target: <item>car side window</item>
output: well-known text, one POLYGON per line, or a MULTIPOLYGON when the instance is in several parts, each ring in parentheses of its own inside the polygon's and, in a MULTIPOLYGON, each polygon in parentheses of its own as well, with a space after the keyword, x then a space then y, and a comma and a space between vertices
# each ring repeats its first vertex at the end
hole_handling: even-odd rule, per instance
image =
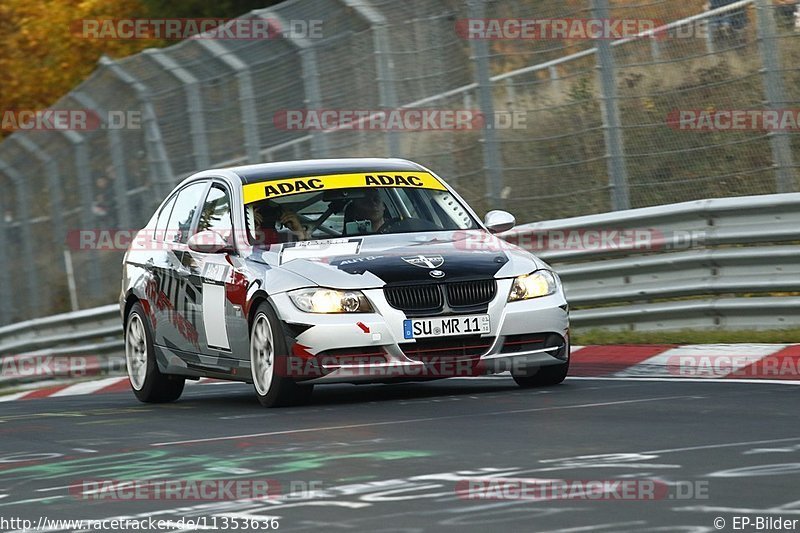
POLYGON ((160 212, 159 212, 155 227, 153 238, 157 241, 164 241, 164 232, 170 215, 172 211, 178 194, 175 194, 166 202, 160 212))
POLYGON ((210 189, 204 202, 197 228, 197 232, 206 231, 210 230, 216 232, 224 238, 228 244, 233 245, 233 227, 231 213, 231 204, 229 196, 225 189, 220 185, 214 184, 210 189))
POLYGON ((178 243, 185 244, 190 236, 191 226, 202 195, 207 186, 207 182, 197 182, 187 186, 179 192, 167 224, 164 241, 168 243, 178 243))

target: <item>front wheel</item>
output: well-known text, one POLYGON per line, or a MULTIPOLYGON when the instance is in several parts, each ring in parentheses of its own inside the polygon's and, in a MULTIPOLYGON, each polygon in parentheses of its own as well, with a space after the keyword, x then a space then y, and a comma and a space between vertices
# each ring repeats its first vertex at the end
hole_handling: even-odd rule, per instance
POLYGON ((299 385, 292 378, 281 375, 288 369, 288 352, 285 338, 279 327, 278 318, 268 303, 262 301, 257 310, 251 327, 250 340, 250 354, 251 372, 254 388, 258 399, 263 407, 272 407, 296 405, 308 402, 313 391, 313 385, 299 385))
POLYGON ((537 368, 525 369, 511 374, 514 380, 521 388, 526 388, 557 385, 564 381, 568 373, 569 367, 569 361, 561 364, 545 366, 537 368))
POLYGON ((152 335, 142 305, 137 302, 132 308, 127 318, 125 333, 125 351, 127 372, 132 389, 138 400, 145 403, 163 403, 175 401, 180 397, 184 388, 185 380, 181 377, 164 375, 160 371, 157 365, 152 335))

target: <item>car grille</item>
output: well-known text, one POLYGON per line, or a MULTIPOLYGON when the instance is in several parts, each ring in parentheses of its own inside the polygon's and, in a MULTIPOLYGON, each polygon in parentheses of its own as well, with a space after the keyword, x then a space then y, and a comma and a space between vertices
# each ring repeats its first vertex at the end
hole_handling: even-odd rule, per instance
POLYGON ((324 367, 342 365, 353 365, 366 368, 370 365, 381 364, 386 362, 386 355, 382 348, 378 347, 363 347, 359 348, 351 348, 328 350, 321 352, 315 357, 318 364, 324 367))
POLYGON ((384 293, 390 305, 395 308, 406 311, 435 311, 441 309, 443 305, 443 295, 438 285, 417 285, 411 286, 385 287, 384 293))
POLYGON ((421 339, 413 343, 404 343, 399 346, 408 358, 426 363, 447 360, 470 358, 476 358, 485 353, 489 350, 494 341, 494 337, 484 337, 470 336, 468 337, 460 337, 437 339, 421 339))
POLYGON ((545 347, 545 336, 541 334, 535 334, 531 335, 514 335, 505 337, 502 349, 502 353, 512 353, 538 350, 545 347))
POLYGON ((568 354, 565 349, 566 341, 562 336, 552 333, 538 333, 534 334, 514 335, 504 337, 501 353, 509 353, 509 354, 553 348, 546 353, 558 358, 566 360, 568 354))
POLYGON ((445 285, 449 305, 456 307, 472 306, 476 305, 487 304, 493 299, 496 292, 496 283, 494 279, 473 281, 449 283, 445 285))
POLYGON ((436 284, 397 286, 384 288, 384 293, 390 305, 397 309, 415 314, 423 311, 434 312, 441 311, 445 304, 445 294, 447 304, 453 308, 466 308, 484 305, 488 304, 495 296, 498 287, 494 279, 488 280, 482 280, 436 284))

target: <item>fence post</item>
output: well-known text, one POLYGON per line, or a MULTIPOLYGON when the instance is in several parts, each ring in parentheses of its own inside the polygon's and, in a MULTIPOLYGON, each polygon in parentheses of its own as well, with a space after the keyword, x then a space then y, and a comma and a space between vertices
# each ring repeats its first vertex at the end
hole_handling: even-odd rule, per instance
POLYGON ((142 53, 150 58, 159 66, 171 74, 181 83, 186 99, 186 110, 189 117, 190 129, 190 135, 192 140, 193 160, 198 171, 207 169, 210 165, 209 151, 202 98, 197 78, 190 72, 182 67, 170 57, 157 49, 147 49, 142 53))
MULTIPOLYGON (((10 178, 14 185, 15 193, 17 221, 22 241, 22 258, 24 265, 26 283, 25 287, 26 293, 25 298, 14 298, 18 305, 28 302, 26 308, 32 316, 37 316, 42 307, 42 302, 37 293, 37 270, 35 266, 33 249, 34 243, 31 225, 31 209, 32 201, 29 181, 15 169, 0 159, 0 171, 10 178)), ((7 264, 3 264, 3 269, 7 269, 7 264)))
POLYGON ((129 189, 123 145, 119 129, 108 123, 108 110, 102 108, 87 94, 79 90, 71 93, 72 97, 83 106, 97 112, 107 132, 109 149, 114 171, 114 179, 108 179, 112 182, 115 198, 115 211, 119 227, 129 230, 133 230, 133 225, 127 193, 129 189))
MULTIPOLYGON (((298 49, 300 56, 306 108, 311 110, 320 111, 322 104, 322 99, 319 81, 319 72, 316 51, 312 42, 308 39, 293 35, 291 31, 284 38, 292 45, 298 49)), ((316 158, 329 156, 329 151, 326 133, 314 127, 310 133, 311 137, 311 155, 316 158)), ((255 13, 259 17, 268 21, 276 21, 280 27, 285 28, 290 27, 278 14, 267 10, 260 10, 255 13)))
POLYGON ((99 61, 101 65, 107 68, 123 83, 129 86, 136 94, 142 108, 142 122, 144 126, 145 143, 151 179, 156 191, 158 201, 166 196, 173 186, 172 181, 174 176, 151 100, 149 90, 140 82, 109 57, 103 55, 99 61))
MULTIPOLYGON (((379 104, 382 109, 389 111, 398 109, 399 104, 395 86, 395 81, 394 65, 390 55, 391 47, 386 27, 387 23, 385 17, 376 9, 372 7, 362 0, 342 0, 346 6, 356 11, 370 26, 373 37, 373 46, 376 59, 377 79, 379 90, 379 104)), ((388 130, 387 135, 387 151, 389 156, 398 158, 401 154, 399 131, 388 130)))
MULTIPOLYGON (((490 209, 500 209, 504 207, 503 188, 503 168, 500 147, 495 128, 495 113, 490 69, 488 44, 486 39, 470 39, 470 45, 475 68, 479 106, 484 119, 482 145, 488 205, 490 209)), ((484 0, 468 0, 469 18, 474 19, 485 19, 485 5, 484 0)))
MULTIPOLYGON (((759 47, 762 58, 766 103, 767 107, 772 110, 779 110, 788 103, 782 73, 780 50, 777 44, 777 33, 776 26, 772 11, 772 2, 768 0, 756 0, 756 10, 758 21, 758 34, 759 47)), ((776 188, 778 193, 786 193, 795 191, 792 148, 788 131, 768 131, 776 174, 776 188)))
MULTIPOLYGON (((0 215, 0 267, 0 300, 0 325, 4 325, 14 320, 12 307, 13 303, 8 259, 10 255, 7 240, 7 231, 9 227, 5 220, 5 214, 3 211, 0 215)), ((1 202, 0 207, 5 207, 1 202)))
POLYGON ((255 99, 252 78, 249 67, 231 51, 224 47, 222 43, 213 39, 198 39, 197 43, 204 48, 213 56, 235 72, 239 96, 239 100, 246 151, 249 164, 256 164, 262 161, 260 150, 261 146, 257 124, 258 115, 255 104, 255 99))
MULTIPOLYGON (((85 137, 77 132, 68 130, 59 131, 67 138, 73 147, 79 193, 82 201, 79 217, 82 231, 94 229, 93 205, 94 201, 93 186, 91 179, 91 174, 88 151, 85 137)), ((89 295, 93 298, 99 295, 98 282, 101 278, 98 261, 89 260, 87 265, 90 282, 88 288, 89 295)))
MULTIPOLYGON (((603 127, 606 147, 612 210, 619 210, 630 209, 630 199, 627 172, 624 156, 624 142, 621 125, 615 76, 615 62, 610 41, 601 35, 596 40, 601 89, 603 127)), ((609 20, 608 0, 593 0, 593 8, 594 18, 609 20)))

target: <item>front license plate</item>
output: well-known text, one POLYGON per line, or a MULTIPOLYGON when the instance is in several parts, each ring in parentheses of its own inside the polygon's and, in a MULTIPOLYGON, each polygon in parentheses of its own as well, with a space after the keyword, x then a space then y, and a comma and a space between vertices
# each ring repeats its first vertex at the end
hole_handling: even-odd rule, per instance
POLYGON ((471 315, 469 316, 427 318, 423 319, 408 319, 404 321, 404 338, 409 339, 474 334, 486 334, 491 332, 489 315, 471 315))

